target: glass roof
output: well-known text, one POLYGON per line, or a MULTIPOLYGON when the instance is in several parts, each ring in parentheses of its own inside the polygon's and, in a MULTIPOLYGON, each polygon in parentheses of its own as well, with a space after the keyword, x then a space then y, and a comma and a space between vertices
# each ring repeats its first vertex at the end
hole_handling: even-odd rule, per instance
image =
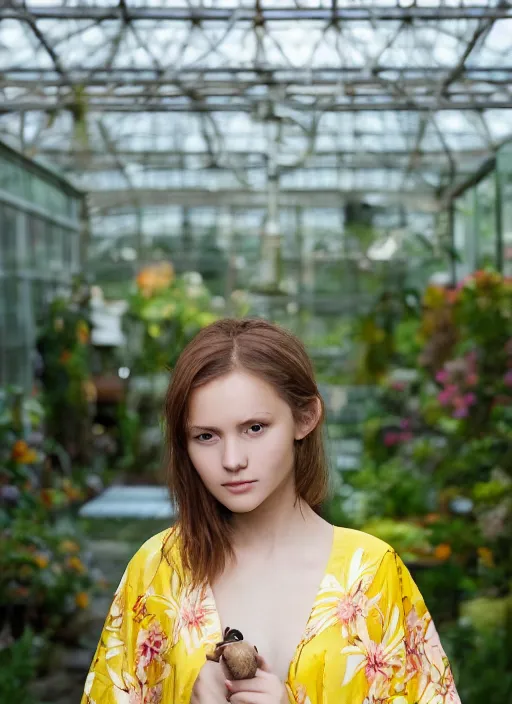
POLYGON ((345 199, 365 196, 414 204, 418 209, 435 210, 441 196, 468 177, 503 142, 512 137, 512 7, 498 0, 420 0, 398 4, 385 0, 241 0, 35 0, 4 2, 0 10, 0 137, 22 148, 26 154, 49 160, 71 175, 78 185, 90 192, 94 214, 118 212, 136 203, 137 207, 185 205, 193 207, 265 206, 269 182, 277 183, 282 204, 333 208, 345 199))

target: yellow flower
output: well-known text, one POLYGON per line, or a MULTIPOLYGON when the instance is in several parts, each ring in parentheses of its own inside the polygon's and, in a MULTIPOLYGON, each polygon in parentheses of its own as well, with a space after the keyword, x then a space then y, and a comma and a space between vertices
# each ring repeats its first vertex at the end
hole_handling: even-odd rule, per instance
POLYGON ((49 562, 49 560, 47 556, 41 553, 39 553, 34 556, 34 560, 38 566, 42 569, 43 569, 48 566, 49 562))
POLYGON ((493 567, 494 565, 493 553, 489 548, 485 547, 480 547, 477 552, 480 559, 483 564, 487 567, 493 567))
POLYGON ((68 567, 73 570, 80 574, 86 573, 86 567, 78 557, 74 556, 68 558, 67 563, 68 567))
POLYGON ((447 560, 450 556, 452 552, 451 546, 446 543, 442 543, 435 547, 434 555, 437 559, 443 561, 447 560))
POLYGON ((78 552, 80 548, 78 544, 74 541, 69 540, 65 540, 60 543, 60 550, 65 553, 73 553, 78 552))
POLYGON ((72 501, 75 501, 81 498, 81 493, 79 489, 73 485, 69 479, 65 478, 62 483, 62 488, 67 497, 72 501))
POLYGON ((27 565, 24 565, 20 568, 19 573, 19 577, 22 579, 28 578, 32 576, 33 572, 33 570, 31 566, 27 565))
POLYGON ((76 332, 78 341, 82 344, 86 344, 89 340, 90 335, 89 330, 87 323, 83 321, 78 322, 76 332))
POLYGON ((82 609, 86 609, 88 607, 89 603, 89 597, 87 593, 84 592, 80 592, 75 595, 75 602, 78 607, 82 609))

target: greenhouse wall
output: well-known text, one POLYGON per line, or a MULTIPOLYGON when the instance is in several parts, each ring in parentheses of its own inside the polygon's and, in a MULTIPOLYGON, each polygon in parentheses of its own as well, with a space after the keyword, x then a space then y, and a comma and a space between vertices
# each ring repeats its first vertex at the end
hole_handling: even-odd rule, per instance
POLYGON ((456 279, 459 281, 477 269, 490 266, 497 269, 507 276, 512 276, 512 142, 508 142, 500 148, 496 157, 490 161, 479 179, 461 193, 454 201, 454 224, 453 228, 454 246, 457 257, 455 265, 456 279))
POLYGON ((44 314, 45 306, 58 291, 68 290, 73 276, 80 270, 80 240, 81 226, 80 217, 83 195, 68 182, 52 170, 28 159, 0 142, 0 385, 18 385, 29 389, 33 378, 34 350, 37 319, 44 314))

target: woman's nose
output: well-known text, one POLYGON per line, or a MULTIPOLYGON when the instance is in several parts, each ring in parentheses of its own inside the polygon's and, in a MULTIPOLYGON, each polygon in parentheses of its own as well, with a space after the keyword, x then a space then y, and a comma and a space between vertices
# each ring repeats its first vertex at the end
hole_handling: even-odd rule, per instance
POLYGON ((243 447, 234 439, 225 439, 224 443, 222 461, 223 466, 226 470, 234 472, 247 467, 248 459, 243 447))

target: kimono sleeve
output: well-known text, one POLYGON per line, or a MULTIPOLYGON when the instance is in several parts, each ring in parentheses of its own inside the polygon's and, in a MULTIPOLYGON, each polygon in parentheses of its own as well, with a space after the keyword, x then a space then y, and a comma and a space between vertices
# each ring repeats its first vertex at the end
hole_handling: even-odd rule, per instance
POLYGON ((389 590, 389 604, 397 605, 399 624, 398 631, 401 635, 400 654, 400 665, 395 671, 393 691, 398 695, 395 704, 461 704, 455 685, 451 668, 441 643, 434 623, 422 596, 409 571, 398 555, 392 550, 386 557, 389 561, 386 571, 389 590))
POLYGON ((133 562, 128 565, 121 579, 103 627, 99 642, 86 681, 81 704, 127 704, 130 700, 130 690, 134 690, 136 685, 134 658, 138 632, 137 624, 132 615, 138 597, 133 588, 134 566, 133 562))

